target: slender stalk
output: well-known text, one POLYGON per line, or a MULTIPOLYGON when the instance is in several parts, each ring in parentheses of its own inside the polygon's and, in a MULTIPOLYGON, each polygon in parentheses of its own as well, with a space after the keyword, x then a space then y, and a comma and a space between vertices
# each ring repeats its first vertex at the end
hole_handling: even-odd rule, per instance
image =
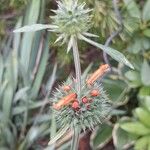
POLYGON ((77 93, 80 98, 81 86, 81 67, 80 63, 79 52, 77 43, 77 39, 75 36, 73 39, 73 46, 72 44, 73 48, 73 53, 75 68, 75 70, 77 82, 77 89, 78 93, 77 93))
MULTIPOLYGON (((76 86, 78 94, 77 92, 77 94, 79 99, 80 99, 81 87, 81 68, 79 54, 78 46, 77 42, 77 38, 75 37, 74 36, 72 45, 73 49, 73 54, 75 67, 75 71, 77 83, 76 86)), ((79 137, 80 133, 78 127, 76 127, 75 125, 73 126, 74 134, 72 138, 72 141, 71 150, 76 150, 78 149, 79 137)))
POLYGON ((75 127, 76 126, 73 127, 74 133, 72 139, 71 150, 78 150, 79 140, 80 131, 79 130, 77 126, 75 127))

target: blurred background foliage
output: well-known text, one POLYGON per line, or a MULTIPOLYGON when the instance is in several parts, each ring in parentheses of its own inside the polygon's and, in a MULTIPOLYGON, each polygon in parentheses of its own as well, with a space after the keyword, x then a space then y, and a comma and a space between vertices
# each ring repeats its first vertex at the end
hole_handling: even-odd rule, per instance
MULTIPOLYGON (((33 149, 37 150, 44 149, 47 145, 50 136, 54 136, 57 129, 54 116, 49 110, 50 103, 49 98, 51 91, 57 84, 66 79, 69 74, 74 72, 72 53, 66 54, 66 46, 61 47, 53 43, 55 39, 56 35, 47 33, 46 31, 41 31, 34 33, 12 34, 14 28, 23 26, 28 24, 41 23, 51 23, 50 15, 53 15, 50 9, 56 9, 56 0, 1 0, 0 5, 0 94, 0 149, 5 150, 22 150, 33 149), (55 81, 57 77, 57 82, 55 81)), ((117 5, 121 14, 121 22, 117 19, 112 1, 108 0, 79 0, 86 2, 88 7, 93 9, 92 27, 91 32, 95 33, 99 36, 98 41, 104 43, 109 36, 119 28, 122 27, 121 32, 113 40, 111 46, 125 54, 135 67, 135 70, 131 70, 121 64, 118 64, 110 58, 109 59, 113 71, 106 76, 103 80, 104 86, 114 106, 110 119, 105 124, 97 126, 96 130, 82 136, 87 138, 86 142, 81 138, 86 145, 90 145, 91 149, 99 149, 104 150, 108 149, 125 150, 150 150, 150 71, 150 0, 121 0, 117 1, 117 5)), ((93 47, 80 42, 80 53, 82 72, 91 63, 93 64, 91 70, 93 70, 98 67, 99 63, 103 63, 103 54, 93 47)), ((70 144, 70 139, 67 135, 56 144, 57 149, 67 149, 70 144)), ((55 149, 53 146, 46 149, 55 149)))

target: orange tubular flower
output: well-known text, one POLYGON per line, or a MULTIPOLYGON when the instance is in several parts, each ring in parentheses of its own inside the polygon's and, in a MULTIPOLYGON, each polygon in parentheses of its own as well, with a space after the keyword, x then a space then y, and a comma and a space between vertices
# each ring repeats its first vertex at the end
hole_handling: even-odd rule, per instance
POLYGON ((59 110, 64 106, 68 105, 69 104, 74 101, 77 97, 77 94, 76 93, 72 93, 66 96, 60 100, 55 104, 53 106, 54 109, 59 110))
POLYGON ((87 81, 86 80, 87 85, 92 85, 97 79, 101 77, 107 72, 111 69, 110 68, 108 64, 104 64, 106 65, 101 65, 90 77, 87 81))

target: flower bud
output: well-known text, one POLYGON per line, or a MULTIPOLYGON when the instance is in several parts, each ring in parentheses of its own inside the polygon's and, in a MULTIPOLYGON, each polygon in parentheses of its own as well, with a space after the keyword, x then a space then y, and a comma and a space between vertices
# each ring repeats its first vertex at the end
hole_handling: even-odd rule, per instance
POLYGON ((91 96, 95 97, 101 94, 99 92, 98 90, 92 90, 90 93, 91 96))

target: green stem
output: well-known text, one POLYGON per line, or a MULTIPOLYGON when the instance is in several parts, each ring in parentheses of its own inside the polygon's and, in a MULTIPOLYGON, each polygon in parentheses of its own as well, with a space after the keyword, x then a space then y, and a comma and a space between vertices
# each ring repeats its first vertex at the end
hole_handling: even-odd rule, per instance
POLYGON ((80 131, 79 131, 78 127, 75 127, 74 125, 73 130, 74 130, 74 134, 72 138, 72 141, 71 150, 78 150, 79 140, 80 131))
POLYGON ((78 93, 77 93, 80 98, 81 86, 81 68, 80 63, 79 52, 78 48, 77 39, 75 36, 73 39, 73 53, 75 68, 75 70, 77 82, 77 89, 78 93))

